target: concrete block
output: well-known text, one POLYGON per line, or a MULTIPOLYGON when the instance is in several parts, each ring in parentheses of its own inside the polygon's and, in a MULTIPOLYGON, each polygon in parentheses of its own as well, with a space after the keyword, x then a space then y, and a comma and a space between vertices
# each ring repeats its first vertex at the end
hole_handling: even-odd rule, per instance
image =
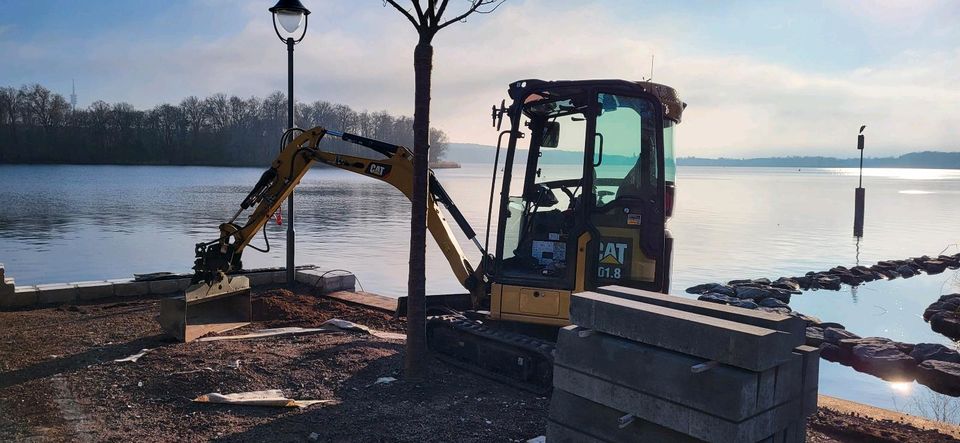
POLYGON ((800 417, 801 405, 799 398, 767 410, 740 422, 733 422, 663 399, 646 394, 560 366, 554 366, 554 387, 623 412, 632 414, 642 419, 687 435, 710 442, 755 442, 772 435, 800 417))
POLYGON ((273 281, 272 279, 273 284, 286 284, 287 282, 286 273, 285 269, 280 271, 272 271, 273 281))
POLYGON ((551 430, 548 425, 547 441, 552 442, 554 436, 560 438, 560 441, 579 441, 577 440, 564 440, 564 435, 575 435, 566 430, 569 429, 600 441, 616 443, 651 442, 699 442, 697 439, 638 418, 623 428, 619 427, 619 421, 626 413, 574 395, 562 390, 555 389, 552 394, 548 420, 561 426, 553 429, 555 435, 551 437, 551 430))
POLYGON ((323 272, 315 270, 297 270, 295 276, 296 281, 300 283, 312 286, 322 286, 323 272))
POLYGON ((159 280, 152 280, 148 281, 149 291, 152 294, 171 294, 183 291, 181 288, 181 280, 187 280, 185 279, 161 279, 159 280))
POLYGON ((4 295, 0 295, 0 309, 9 309, 25 307, 35 305, 38 303, 38 292, 36 286, 18 286, 12 293, 4 295))
MULTIPOLYGON (((690 367, 707 362, 707 360, 601 333, 580 337, 578 333, 584 329, 571 326, 563 329, 558 334, 555 358, 555 365, 568 368, 660 398, 733 421, 740 421, 786 401, 791 398, 777 398, 776 392, 779 387, 777 375, 781 367, 772 368, 760 373, 722 364, 703 372, 693 373, 690 367)), ((799 356, 797 356, 796 382, 792 384, 797 388, 794 396, 798 396, 800 384, 799 356)))
POLYGON ((684 311, 785 332, 795 335, 795 347, 805 344, 806 322, 800 318, 762 311, 742 308, 697 300, 666 294, 613 285, 599 288, 597 292, 629 299, 651 304, 684 311))
POLYGON ((585 292, 572 295, 570 311, 570 319, 573 324, 659 347, 758 372, 772 368, 784 363, 790 359, 795 339, 792 335, 784 332, 735 322, 592 292, 585 292))
POLYGON ((802 383, 801 394, 803 399, 802 412, 803 417, 808 417, 816 413, 818 400, 818 389, 820 354, 820 349, 816 347, 806 346, 800 346, 794 350, 794 353, 801 356, 803 363, 802 383))
POLYGON ((52 304, 73 303, 77 301, 78 291, 75 285, 60 283, 48 284, 37 285, 38 295, 38 304, 52 304))
POLYGON ((176 280, 177 282, 177 286, 178 292, 183 291, 185 291, 191 284, 191 279, 189 278, 181 278, 176 280))
POLYGON ((249 281, 251 286, 260 286, 273 284, 273 274, 270 272, 255 272, 251 273, 242 274, 247 277, 249 281))
POLYGON ((76 286, 78 291, 78 300, 83 301, 100 299, 114 296, 114 291, 113 284, 107 281, 86 281, 82 282, 70 283, 76 286))
POLYGON ((149 282, 128 280, 125 282, 115 282, 113 283, 115 295, 122 297, 132 297, 148 295, 150 293, 149 282))
POLYGON ((547 422, 546 439, 546 443, 605 443, 607 442, 572 428, 563 425, 554 421, 550 420, 547 422))
POLYGON ((15 289, 15 285, 13 284, 7 284, 4 282, 0 282, 0 296, 4 296, 11 295, 14 293, 15 289))

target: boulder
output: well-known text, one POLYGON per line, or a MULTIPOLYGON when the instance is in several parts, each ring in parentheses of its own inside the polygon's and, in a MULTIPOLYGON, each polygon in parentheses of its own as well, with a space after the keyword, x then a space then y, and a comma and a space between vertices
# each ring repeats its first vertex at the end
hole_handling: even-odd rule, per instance
POLYGON ((916 361, 908 355, 900 351, 895 344, 889 342, 871 341, 864 341, 852 348, 852 366, 858 371, 874 375, 888 381, 914 381, 915 375, 916 361))
POLYGON ((916 275, 916 271, 910 266, 905 264, 898 267, 896 271, 901 277, 905 278, 909 278, 916 275))
POLYGON ((824 333, 824 340, 832 344, 839 345, 840 341, 846 339, 861 339, 858 335, 843 329, 836 328, 832 327, 824 327, 823 331, 824 333))
POLYGON ((840 356, 840 348, 836 345, 827 342, 823 342, 819 347, 820 351, 820 357, 828 361, 835 362, 839 362, 840 356))
POLYGON ((785 315, 789 315, 791 311, 790 310, 789 308, 775 308, 761 307, 756 308, 761 311, 779 314, 785 315))
POLYGON ((786 290, 791 291, 800 291, 800 286, 797 282, 792 279, 786 277, 782 277, 770 284, 772 287, 786 290))
POLYGON ((755 304, 762 307, 773 308, 783 308, 791 310, 788 304, 783 302, 778 299, 772 297, 768 297, 763 299, 755 304))
POLYGON ((948 294, 942 295, 938 298, 938 302, 944 302, 954 300, 960 300, 960 293, 955 293, 953 294, 948 294))
POLYGON ((798 284, 800 288, 805 290, 810 288, 813 279, 809 276, 800 276, 798 277, 793 277, 792 280, 798 284))
POLYGON ((940 344, 930 343, 921 343, 915 345, 910 355, 913 358, 919 363, 929 360, 945 361, 947 362, 960 363, 960 353, 954 350, 940 344))
POLYGON ((823 328, 828 328, 845 329, 845 326, 839 323, 835 322, 820 322, 819 326, 823 328))
POLYGON ((757 278, 759 279, 755 279, 751 280, 752 283, 764 286, 768 286, 772 283, 771 282, 768 278, 757 278))
POLYGON ((952 339, 960 338, 960 317, 956 312, 940 311, 931 316, 929 321, 933 331, 940 333, 952 339))
POLYGON ((849 272, 847 273, 841 273, 837 275, 842 283, 852 286, 857 286, 863 283, 864 279, 861 277, 856 276, 849 272))
POLYGON ((803 319, 807 324, 809 326, 817 326, 822 328, 821 324, 824 323, 820 319, 814 316, 810 316, 796 311, 792 311, 789 315, 803 319))
POLYGON ((832 268, 828 271, 829 273, 834 274, 848 273, 849 269, 843 266, 837 266, 833 268, 832 268))
POLYGON ((758 309, 758 304, 753 301, 744 299, 742 300, 738 300, 734 302, 730 303, 730 305, 742 308, 749 309, 758 309))
POLYGON ((731 289, 724 285, 717 283, 707 283, 694 286, 686 289, 686 292, 692 294, 703 294, 709 292, 724 293, 729 290, 731 293, 727 295, 732 295, 732 291, 731 289))
POLYGON ((921 267, 927 272, 927 274, 933 275, 941 273, 945 271, 948 265, 942 261, 938 260, 928 260, 921 263, 921 267))
POLYGON ((741 301, 740 299, 722 294, 712 293, 708 293, 700 296, 698 300, 716 303, 722 304, 726 304, 733 303, 741 301))
POLYGON ((929 322, 932 316, 945 310, 943 302, 935 302, 928 306, 924 312, 922 316, 924 320, 929 322))
POLYGON ((809 326, 806 329, 806 345, 816 347, 820 347, 824 342, 823 328, 809 326))
POLYGON ((960 363, 935 360, 928 360, 923 362, 916 367, 916 378, 918 382, 926 386, 939 393, 955 397, 960 396, 960 363))
POLYGON ((829 290, 841 290, 841 279, 835 276, 821 275, 823 276, 818 276, 815 280, 818 286, 821 288, 829 290))
POLYGON ((748 279, 739 279, 735 280, 732 280, 727 283, 730 286, 735 286, 748 284, 752 284, 753 282, 752 280, 748 279))

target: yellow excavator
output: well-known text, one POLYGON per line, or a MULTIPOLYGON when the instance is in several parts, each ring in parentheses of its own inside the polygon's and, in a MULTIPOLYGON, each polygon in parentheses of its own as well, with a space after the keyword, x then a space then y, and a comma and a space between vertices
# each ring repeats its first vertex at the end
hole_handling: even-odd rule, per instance
MULTIPOLYGON (((494 163, 485 242, 481 241, 431 170, 429 175, 428 228, 467 294, 428 296, 428 345, 445 360, 481 370, 497 378, 540 390, 550 387, 552 342, 558 327, 567 325, 571 293, 613 284, 661 292, 669 290, 672 242, 666 223, 672 212, 675 188, 674 131, 686 106, 671 87, 646 81, 602 80, 546 81, 530 79, 513 82, 507 90, 512 104, 492 107, 492 120, 499 131, 505 116, 510 126, 499 134, 494 163), (440 208, 441 204, 484 257, 476 267, 465 256, 440 208), (494 198, 503 139, 507 140, 498 200, 494 198), (495 244, 489 242, 495 202, 497 218, 495 244), (525 149, 520 148, 521 139, 529 139, 525 149)), ((312 166, 318 162, 387 182, 410 198, 413 180, 412 152, 405 147, 334 130, 317 127, 298 131, 242 202, 234 218, 220 225, 220 238, 196 245, 193 283, 184 296, 162 300, 160 321, 164 329, 185 342, 204 334, 241 326, 250 321, 249 282, 236 272, 242 269, 241 253, 312 166), (370 149, 369 157, 339 154, 321 149, 320 141, 328 135, 370 149), (251 207, 253 211, 241 225, 236 221, 251 207)), ((406 298, 401 298, 398 313, 405 313, 406 298)))

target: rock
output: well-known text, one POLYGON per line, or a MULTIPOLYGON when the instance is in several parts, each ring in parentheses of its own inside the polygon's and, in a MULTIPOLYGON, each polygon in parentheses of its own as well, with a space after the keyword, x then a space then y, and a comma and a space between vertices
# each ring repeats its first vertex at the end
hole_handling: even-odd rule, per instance
POLYGON ((888 381, 914 381, 915 375, 916 361, 908 355, 900 351, 893 343, 885 342, 865 342, 852 347, 852 366, 858 371, 874 375, 888 381))
POLYGON ((824 289, 831 290, 841 290, 841 281, 839 277, 823 275, 816 278, 815 280, 819 287, 824 289))
POLYGON ((960 395, 960 363, 935 360, 927 360, 917 366, 916 371, 916 378, 918 382, 926 386, 939 393, 955 397, 960 395))
POLYGON ((822 322, 818 325, 823 328, 828 328, 845 329, 845 326, 839 323, 833 322, 822 322))
POLYGON ((947 264, 941 261, 937 260, 927 260, 920 265, 928 274, 933 275, 941 273, 945 271, 947 267, 947 264))
POLYGON ((791 310, 789 306, 785 303, 777 299, 772 297, 768 297, 761 300, 756 304, 763 307, 772 308, 783 308, 791 310))
POLYGON ((837 266, 835 267, 830 269, 828 272, 833 274, 837 274, 848 273, 849 271, 850 270, 843 266, 837 266))
POLYGON ((832 327, 826 327, 823 329, 824 333, 824 340, 829 343, 837 345, 844 339, 859 339, 861 338, 857 335, 844 329, 840 329, 832 327))
POLYGON ((701 294, 709 292, 713 292, 724 293, 724 289, 729 289, 724 285, 717 283, 707 283, 694 286, 686 289, 686 292, 690 294, 701 294))
POLYGON ((698 300, 706 301, 716 303, 724 304, 728 304, 737 302, 741 301, 740 299, 722 294, 712 293, 708 293, 700 296, 698 300))
POLYGON ((771 281, 769 279, 765 278, 759 278, 757 279, 751 280, 752 283, 764 286, 768 286, 771 285, 771 281))
POLYGON ((814 326, 821 327, 822 322, 819 318, 812 316, 807 315, 796 311, 792 311, 789 315, 803 319, 807 324, 809 326, 814 326))
POLYGON ((816 347, 820 347, 820 345, 824 343, 823 329, 818 327, 809 327, 809 325, 806 329, 806 345, 816 347))
POLYGON ((754 283, 753 282, 753 281, 749 279, 741 279, 737 280, 732 280, 727 283, 730 286, 735 286, 754 283))
POLYGON ((809 276, 802 276, 798 277, 793 277, 792 280, 798 284, 800 288, 805 289, 809 289, 811 285, 813 279, 809 276))
POLYGON ((800 286, 797 282, 792 279, 786 277, 782 277, 769 285, 775 288, 784 289, 790 291, 800 291, 800 286))
POLYGON ((952 339, 960 338, 960 317, 956 312, 940 311, 931 316, 929 321, 933 331, 940 333, 952 339))
POLYGON ((904 278, 909 278, 916 275, 916 271, 911 267, 907 265, 902 265, 895 269, 899 275, 904 278))
POLYGON ((758 309, 758 304, 750 300, 737 300, 736 302, 730 303, 730 305, 742 308, 749 309, 758 309))
POLYGON ((836 345, 826 342, 824 342, 819 346, 820 350, 820 357, 828 361, 835 362, 839 363, 840 353, 840 348, 836 345))
POLYGON ((944 311, 944 302, 935 302, 927 307, 923 314, 923 319, 929 322, 931 317, 935 314, 939 313, 944 311))
POLYGON ((938 298, 938 302, 943 302, 950 301, 956 299, 960 299, 960 293, 956 293, 952 294, 947 294, 943 295, 938 298))
POLYGON ((947 362, 960 363, 960 353, 954 350, 940 344, 928 343, 921 343, 915 345, 912 351, 909 355, 919 363, 929 360, 945 361, 947 362))
POLYGON ((837 274, 841 282, 848 285, 853 286, 857 286, 863 283, 864 279, 860 277, 856 276, 851 273, 840 273, 842 274, 837 274))
POLYGON ((957 269, 960 265, 960 257, 949 256, 945 255, 939 255, 938 259, 946 264, 948 268, 953 269, 957 269))

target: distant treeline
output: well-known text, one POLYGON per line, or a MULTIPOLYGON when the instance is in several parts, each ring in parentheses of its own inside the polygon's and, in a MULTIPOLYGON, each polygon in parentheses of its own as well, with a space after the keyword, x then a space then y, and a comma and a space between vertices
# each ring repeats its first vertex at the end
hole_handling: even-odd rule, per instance
MULTIPOLYGON (((807 157, 794 156, 788 157, 753 158, 742 159, 724 158, 710 159, 712 158, 683 157, 678 159, 678 165, 687 166, 729 166, 752 167, 841 168, 852 168, 859 167, 860 159, 856 158, 843 159, 828 157, 807 157)), ((925 151, 909 153, 896 157, 872 158, 865 158, 863 162, 864 167, 881 168, 923 168, 946 169, 960 169, 960 152, 946 152, 925 151)))
MULTIPOLYGON (((144 164, 177 165, 265 166, 274 159, 280 148, 280 138, 287 124, 286 97, 282 92, 274 92, 262 99, 257 97, 245 98, 215 94, 207 98, 187 97, 178 104, 160 104, 148 110, 138 110, 128 103, 108 103, 97 100, 85 109, 72 110, 65 98, 40 85, 28 85, 18 88, 0 87, 0 163, 144 164)), ((308 104, 296 103, 296 125, 303 128, 321 126, 402 145, 413 148, 412 117, 391 115, 386 112, 358 112, 345 105, 316 101, 308 104)), ((324 148, 338 153, 370 155, 373 151, 332 138, 324 139, 324 148)), ((444 132, 430 128, 431 160, 443 159, 448 139, 444 132)))

